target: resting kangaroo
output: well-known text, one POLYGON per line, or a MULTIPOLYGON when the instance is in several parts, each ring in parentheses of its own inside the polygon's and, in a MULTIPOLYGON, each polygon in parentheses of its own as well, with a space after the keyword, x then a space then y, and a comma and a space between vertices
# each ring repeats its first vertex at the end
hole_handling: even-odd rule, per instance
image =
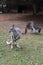
POLYGON ((25 28, 25 34, 26 34, 28 29, 31 29, 33 33, 40 33, 41 32, 41 28, 36 24, 33 22, 31 22, 27 24, 25 28))

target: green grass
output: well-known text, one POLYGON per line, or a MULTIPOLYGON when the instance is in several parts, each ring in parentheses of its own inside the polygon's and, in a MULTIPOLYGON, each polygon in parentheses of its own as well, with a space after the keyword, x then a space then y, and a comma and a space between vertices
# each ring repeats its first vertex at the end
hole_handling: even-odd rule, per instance
POLYGON ((10 49, 10 46, 5 43, 5 42, 9 37, 9 35, 5 33, 0 33, 0 65, 43 65, 43 34, 39 35, 37 35, 27 34, 22 36, 23 38, 24 39, 20 42, 22 47, 23 47, 23 49, 19 49, 15 47, 16 48, 10 49))

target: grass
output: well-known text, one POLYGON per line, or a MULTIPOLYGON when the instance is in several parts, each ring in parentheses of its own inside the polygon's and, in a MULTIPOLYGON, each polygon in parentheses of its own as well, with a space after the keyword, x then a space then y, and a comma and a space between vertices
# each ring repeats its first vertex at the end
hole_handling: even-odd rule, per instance
POLYGON ((20 42, 22 47, 23 47, 23 49, 19 49, 15 47, 16 48, 10 49, 10 46, 5 43, 5 42, 9 37, 10 36, 6 33, 0 33, 0 65, 43 65, 43 34, 39 35, 37 35, 27 34, 22 36, 23 38, 24 39, 20 42))

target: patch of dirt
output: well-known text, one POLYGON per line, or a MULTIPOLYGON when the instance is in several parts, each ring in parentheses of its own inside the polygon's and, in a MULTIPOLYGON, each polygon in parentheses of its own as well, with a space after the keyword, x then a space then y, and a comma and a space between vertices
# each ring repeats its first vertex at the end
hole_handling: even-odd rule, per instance
POLYGON ((22 31, 22 33, 25 29, 26 24, 31 21, 33 21, 38 24, 42 29, 43 27, 43 15, 38 15, 34 16, 31 14, 32 15, 28 14, 0 14, 0 29, 1 33, 2 31, 6 32, 7 30, 7 33, 9 29, 12 24, 14 24, 14 25, 19 27, 22 31))

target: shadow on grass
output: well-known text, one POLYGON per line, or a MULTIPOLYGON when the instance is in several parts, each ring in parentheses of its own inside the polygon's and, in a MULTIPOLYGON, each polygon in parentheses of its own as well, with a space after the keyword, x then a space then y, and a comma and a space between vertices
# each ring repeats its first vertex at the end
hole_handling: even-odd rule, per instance
POLYGON ((31 33, 29 34, 36 35, 43 35, 43 33, 31 33))

